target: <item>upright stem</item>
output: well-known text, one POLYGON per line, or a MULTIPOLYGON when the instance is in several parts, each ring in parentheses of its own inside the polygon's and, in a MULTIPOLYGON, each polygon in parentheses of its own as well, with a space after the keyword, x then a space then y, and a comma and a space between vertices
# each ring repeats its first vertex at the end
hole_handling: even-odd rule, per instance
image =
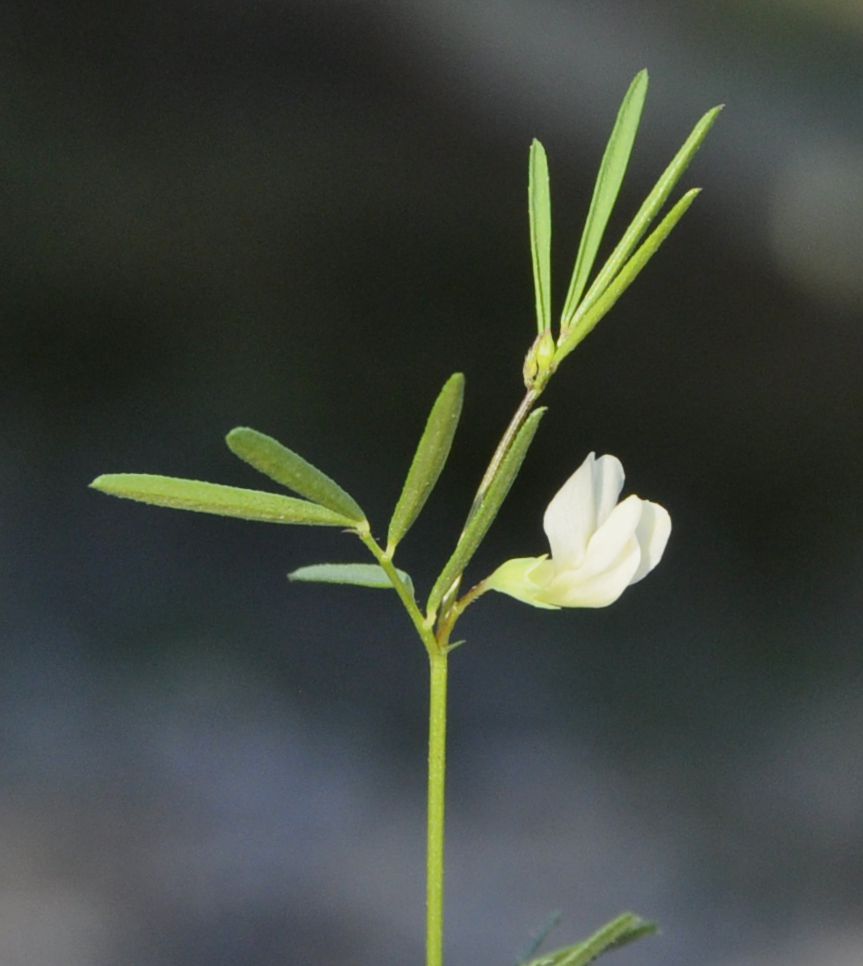
MULTIPOLYGON (((357 531, 357 535, 370 551, 388 576, 427 650, 430 672, 427 811, 427 897, 426 966, 443 966, 444 904, 445 785, 448 657, 449 640, 454 624, 466 607, 485 591, 484 583, 478 584, 460 600, 454 603, 449 613, 441 616, 436 635, 433 626, 433 618, 424 618, 415 601, 412 591, 399 575, 392 562, 392 553, 380 546, 366 529, 357 531)), ((494 453, 481 482, 468 516, 468 521, 478 507, 520 430, 542 392, 544 385, 529 388, 509 424, 494 453)))
POLYGON ((445 787, 448 657, 445 647, 430 652, 430 691, 429 714, 427 845, 427 911, 426 966, 443 966, 444 898, 445 787))

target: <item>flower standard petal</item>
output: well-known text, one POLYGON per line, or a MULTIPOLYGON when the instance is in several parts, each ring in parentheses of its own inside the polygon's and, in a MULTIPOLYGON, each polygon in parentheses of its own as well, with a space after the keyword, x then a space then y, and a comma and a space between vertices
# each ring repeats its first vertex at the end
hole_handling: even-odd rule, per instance
POLYGON ((578 566, 584 557, 589 539, 595 528, 594 473, 595 453, 590 453, 579 468, 566 482, 549 503, 543 518, 543 527, 549 542, 553 560, 560 566, 578 566))
POLYGON ((607 454, 598 458, 593 465, 594 497, 596 512, 595 527, 599 528, 603 525, 617 504, 626 477, 620 460, 613 456, 607 454))
POLYGON ((642 513, 635 535, 641 549, 641 561, 630 583, 636 583, 644 577, 659 563, 668 541, 671 530, 671 522, 669 513, 661 505, 648 501, 643 501, 642 513))

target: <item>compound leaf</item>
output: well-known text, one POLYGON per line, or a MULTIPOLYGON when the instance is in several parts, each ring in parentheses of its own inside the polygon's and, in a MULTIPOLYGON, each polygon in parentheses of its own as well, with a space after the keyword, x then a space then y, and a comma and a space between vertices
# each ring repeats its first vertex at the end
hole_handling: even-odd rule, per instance
POLYGON ((659 932, 656 924, 631 913, 625 913, 602 927, 586 940, 576 945, 563 948, 530 961, 523 966, 586 966, 604 953, 617 949, 636 940, 659 932))
POLYGON ((578 318, 587 312, 601 296, 625 264, 685 171, 707 136, 723 107, 719 105, 706 112, 696 124, 686 140, 651 190, 617 245, 599 272, 579 305, 571 307, 574 314, 564 315, 562 322, 562 330, 578 322, 578 318))

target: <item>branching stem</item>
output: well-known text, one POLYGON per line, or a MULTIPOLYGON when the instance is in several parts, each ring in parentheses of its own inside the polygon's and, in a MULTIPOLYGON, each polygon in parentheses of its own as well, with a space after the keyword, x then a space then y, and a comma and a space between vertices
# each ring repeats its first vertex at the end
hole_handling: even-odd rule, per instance
POLYGON ((415 600, 411 589, 400 576, 390 557, 369 532, 365 533, 357 531, 358 537, 373 555, 390 580, 430 657, 442 650, 432 629, 426 622, 415 600))
MULTIPOLYGON (((426 966, 443 966, 444 904, 445 800, 448 660, 449 640, 456 622, 462 614, 486 589, 482 581, 452 604, 440 617, 436 633, 431 622, 426 620, 416 602, 412 590, 399 574, 392 561, 392 554, 379 545, 369 531, 358 530, 357 535, 386 573, 427 651, 430 671, 429 706, 427 813, 427 899, 426 966)), ((527 391, 497 446, 481 481, 468 516, 469 521, 480 504, 519 432, 541 393, 541 389, 534 387, 527 391)))

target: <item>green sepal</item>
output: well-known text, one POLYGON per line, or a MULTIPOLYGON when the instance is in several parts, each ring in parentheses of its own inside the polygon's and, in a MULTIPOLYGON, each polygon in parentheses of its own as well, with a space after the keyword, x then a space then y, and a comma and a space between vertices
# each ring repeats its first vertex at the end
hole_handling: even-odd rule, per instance
POLYGON ((397 545, 404 537, 419 515, 439 477, 447 460, 458 424, 462 408, 465 381, 462 373, 456 373, 449 378, 441 390, 431 410, 389 525, 387 551, 391 555, 397 545))
POLYGON ((535 296, 537 332, 541 333, 550 329, 551 325, 551 210, 548 167, 545 149, 537 139, 533 139, 529 150, 529 177, 528 194, 530 238, 535 296))
POLYGON ((521 467, 545 410, 541 408, 534 411, 523 424, 484 493, 480 494, 472 507, 455 549, 433 587, 428 600, 427 612, 430 616, 436 614, 443 598, 468 565, 499 511, 521 467))
POLYGON ((226 443, 234 454, 270 479, 308 499, 341 515, 356 523, 365 521, 365 514, 353 498, 328 476, 294 452, 273 438, 248 427, 237 427, 226 435, 226 443))
POLYGON ((590 332, 603 317, 607 314, 655 253, 698 195, 701 189, 691 189, 679 200, 637 250, 602 294, 583 314, 578 313, 575 321, 561 340, 555 360, 555 365, 559 364, 590 332))
POLYGON ((527 963, 522 966, 586 966, 604 953, 617 949, 641 938, 658 933, 658 927, 656 923, 645 920, 633 913, 625 913, 602 927, 586 940, 576 945, 563 948, 542 956, 527 963))
POLYGON ((597 252, 616 201, 629 161, 642 114, 648 86, 648 72, 642 69, 633 79, 622 102, 600 165, 571 280, 561 316, 561 327, 566 328, 576 311, 595 260, 597 252))
MULTIPOLYGON (((310 582, 351 585, 374 589, 393 589, 393 584, 383 568, 376 564, 353 563, 351 564, 318 564, 301 567, 288 574, 288 579, 293 582, 310 582)), ((397 570, 398 576, 413 594, 413 583, 409 574, 401 570, 397 570)))
POLYGON ((149 474, 122 473, 100 475, 89 486, 110 495, 162 507, 207 513, 223 516, 271 523, 325 526, 356 527, 356 521, 311 502, 277 494, 199 481, 149 474))
POLYGON ((562 318, 562 341, 569 326, 578 323, 580 317, 589 311, 594 302, 598 300, 625 264, 685 171, 707 136, 723 107, 719 105, 706 112, 696 124, 684 143, 651 190, 617 245, 599 272, 579 305, 574 308, 575 314, 570 317, 564 314, 562 318))

